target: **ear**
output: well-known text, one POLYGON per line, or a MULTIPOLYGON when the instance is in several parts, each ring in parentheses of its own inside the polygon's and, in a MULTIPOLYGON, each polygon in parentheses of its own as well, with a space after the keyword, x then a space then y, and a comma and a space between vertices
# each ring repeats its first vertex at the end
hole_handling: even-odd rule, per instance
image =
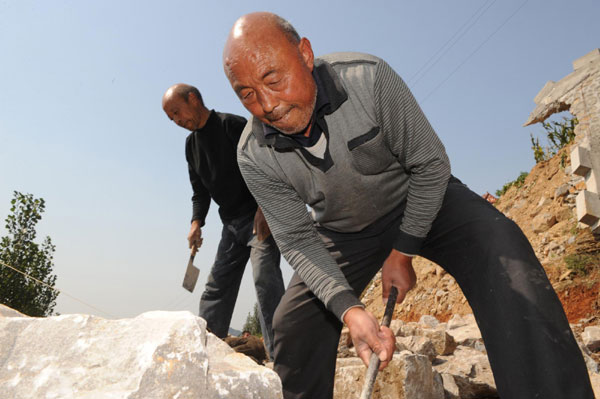
POLYGON ((197 106, 197 105, 199 101, 196 96, 192 93, 190 93, 192 92, 188 93, 187 102, 193 106, 197 106))
POLYGON ((314 54, 310 42, 307 38, 302 38, 298 46, 300 53, 305 64, 312 73, 314 65, 314 54))

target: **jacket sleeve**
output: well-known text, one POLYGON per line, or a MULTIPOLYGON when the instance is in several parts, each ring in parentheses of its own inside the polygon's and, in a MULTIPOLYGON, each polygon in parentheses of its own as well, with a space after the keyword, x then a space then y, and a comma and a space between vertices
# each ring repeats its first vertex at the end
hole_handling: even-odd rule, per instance
POLYGON ((206 216, 209 210, 211 199, 210 194, 202 182, 200 177, 193 167, 193 156, 191 152, 189 141, 186 144, 186 158, 188 166, 189 177, 193 192, 192 201, 192 221, 196 220, 200 220, 200 226, 204 226, 206 216))
POLYGON ((238 164, 248 187, 262 209, 270 229, 283 256, 311 290, 325 305, 332 312, 341 320, 346 310, 355 306, 363 306, 350 286, 338 265, 329 253, 318 234, 304 202, 293 188, 283 181, 271 176, 261 169, 242 149, 238 149, 238 164))
POLYGON ((406 208, 394 245, 395 249, 406 254, 413 255, 419 254, 420 249, 442 204, 450 174, 450 164, 443 145, 428 121, 405 83, 387 63, 380 61, 376 71, 374 92, 377 117, 391 150, 410 175, 406 208))

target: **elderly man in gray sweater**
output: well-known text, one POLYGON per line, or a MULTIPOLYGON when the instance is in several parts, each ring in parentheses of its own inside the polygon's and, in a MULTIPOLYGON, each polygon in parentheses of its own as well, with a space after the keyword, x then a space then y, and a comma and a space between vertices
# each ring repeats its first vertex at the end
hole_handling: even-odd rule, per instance
POLYGON ((393 285, 399 289, 398 302, 402 301, 417 280, 411 262, 417 254, 438 263, 456 279, 472 307, 483 336, 499 393, 504 398, 594 398, 585 365, 560 303, 527 239, 516 225, 450 174, 450 165, 443 146, 403 81, 385 61, 367 54, 337 53, 315 59, 308 39, 300 37, 288 22, 271 13, 254 13, 241 17, 233 26, 223 53, 224 71, 241 102, 252 114, 238 144, 238 162, 244 178, 264 213, 279 248, 295 272, 274 316, 275 351, 274 368, 282 379, 284 398, 328 398, 332 396, 337 344, 343 322, 347 325, 359 355, 366 364, 372 351, 378 354, 385 368, 394 352, 394 336, 388 328, 380 328, 375 318, 366 310, 357 297, 381 268, 384 300, 393 285))

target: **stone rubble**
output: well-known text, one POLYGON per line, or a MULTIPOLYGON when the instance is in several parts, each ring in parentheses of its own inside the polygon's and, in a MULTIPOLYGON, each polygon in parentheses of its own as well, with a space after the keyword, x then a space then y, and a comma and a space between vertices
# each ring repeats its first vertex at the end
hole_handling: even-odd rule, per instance
POLYGON ((37 398, 60 399, 78 398, 145 399, 199 399, 237 398, 252 399, 282 399, 281 381, 272 370, 258 365, 248 357, 235 352, 226 344, 205 329, 206 321, 187 312, 148 312, 131 319, 110 320, 88 315, 64 315, 45 318, 30 318, 0 304, 0 390, 2 398, 21 399, 37 398))
MULTIPOLYGON (((378 377, 372 399, 410 399, 414 398, 433 399, 489 399, 498 397, 493 376, 481 335, 473 315, 469 314, 464 316, 455 315, 446 323, 441 323, 433 316, 422 316, 418 323, 393 320, 389 326, 396 337, 397 349, 392 362, 378 377)), ((348 329, 344 328, 339 346, 334 393, 334 399, 346 399, 358 397, 363 385, 366 368, 356 355, 348 336, 348 329)), ((589 343, 595 342, 591 337, 600 330, 600 326, 586 328, 582 338, 586 343, 579 341, 597 397, 600 397, 600 381, 599 366, 590 355, 589 343)))
POLYGON ((587 326, 582 334, 582 339, 584 344, 590 351, 595 352, 600 351, 600 326, 587 326))

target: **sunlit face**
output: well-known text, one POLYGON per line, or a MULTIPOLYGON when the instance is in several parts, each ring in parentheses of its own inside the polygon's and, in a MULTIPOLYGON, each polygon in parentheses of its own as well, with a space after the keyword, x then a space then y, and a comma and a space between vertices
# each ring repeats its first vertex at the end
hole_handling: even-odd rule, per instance
POLYGON ((297 45, 292 44, 281 33, 279 38, 270 38, 266 46, 239 46, 230 50, 224 60, 226 73, 234 90, 244 106, 249 112, 264 123, 272 126, 284 133, 291 134, 303 131, 310 122, 315 104, 316 98, 316 85, 312 76, 313 62, 313 53, 308 40, 304 39, 297 45))
POLYGON ((194 105, 195 101, 195 97, 190 93, 187 103, 184 98, 178 95, 172 95, 164 104, 163 109, 169 118, 179 126, 188 130, 193 131, 202 127, 201 122, 202 121, 201 114, 197 106, 194 105))

